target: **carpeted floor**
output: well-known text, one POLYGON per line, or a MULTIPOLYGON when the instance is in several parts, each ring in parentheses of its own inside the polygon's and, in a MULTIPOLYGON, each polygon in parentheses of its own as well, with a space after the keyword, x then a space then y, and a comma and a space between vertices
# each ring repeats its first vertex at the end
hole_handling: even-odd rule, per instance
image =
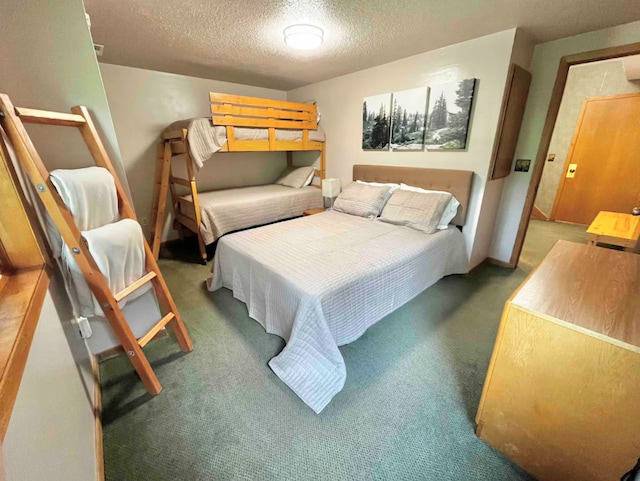
POLYGON ((124 355, 101 363, 105 466, 107 480, 439 480, 529 480, 528 475, 474 436, 474 419, 504 302, 551 246, 551 238, 574 238, 576 232, 561 225, 533 222, 525 246, 523 267, 513 271, 485 264, 467 276, 449 276, 368 330, 358 341, 341 348, 347 367, 347 384, 320 415, 315 414, 271 372, 266 363, 284 347, 282 339, 265 333, 260 325, 248 317, 246 308, 225 289, 210 294, 203 286, 211 268, 179 260, 185 251, 167 253, 177 258, 161 260, 161 267, 195 344, 193 353, 182 354, 171 336, 154 342, 145 349, 165 390, 155 398, 147 395, 124 355))
POLYGON ((555 222, 531 219, 519 261, 519 267, 528 272, 534 268, 558 240, 562 239, 578 243, 586 243, 585 233, 588 227, 586 226, 555 222))

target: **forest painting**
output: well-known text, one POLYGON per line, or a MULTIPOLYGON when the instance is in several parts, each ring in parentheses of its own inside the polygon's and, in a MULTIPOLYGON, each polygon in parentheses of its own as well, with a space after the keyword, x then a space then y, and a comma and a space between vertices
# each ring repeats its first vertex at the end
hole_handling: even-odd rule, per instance
POLYGON ((440 85, 432 86, 429 103, 425 143, 428 149, 462 150, 467 147, 468 130, 476 83, 476 79, 467 79, 456 82, 452 82, 440 85))
POLYGON ((391 94, 389 93, 364 98, 363 104, 363 119, 362 146, 363 150, 389 150, 391 118, 390 119, 391 98, 391 94))
POLYGON ((419 88, 393 93, 393 106, 391 114, 391 148, 395 150, 422 150, 424 146, 426 115, 428 88, 419 88))

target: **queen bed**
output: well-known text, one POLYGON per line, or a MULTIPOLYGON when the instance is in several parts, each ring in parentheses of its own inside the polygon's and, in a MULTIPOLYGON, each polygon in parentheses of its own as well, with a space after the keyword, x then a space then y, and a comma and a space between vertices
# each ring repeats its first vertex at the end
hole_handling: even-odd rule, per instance
POLYGON ((355 165, 353 179, 376 182, 411 182, 414 186, 451 192, 460 202, 457 214, 448 228, 429 234, 411 228, 382 221, 374 216, 367 217, 332 211, 233 234, 220 239, 214 260, 213 275, 206 283, 211 291, 224 287, 232 290, 234 297, 246 304, 250 316, 261 324, 268 333, 277 334, 287 342, 283 351, 269 362, 271 369, 307 404, 318 414, 342 388, 346 379, 346 367, 338 347, 356 340, 371 326, 447 275, 467 273, 468 264, 463 235, 457 227, 464 224, 473 173, 464 171, 355 165))

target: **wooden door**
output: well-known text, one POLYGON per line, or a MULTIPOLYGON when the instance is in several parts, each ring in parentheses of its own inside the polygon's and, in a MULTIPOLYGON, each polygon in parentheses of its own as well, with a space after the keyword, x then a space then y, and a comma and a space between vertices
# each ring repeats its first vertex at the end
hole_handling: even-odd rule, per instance
POLYGON ((629 94, 585 99, 566 162, 564 171, 550 219, 586 225, 590 224, 600 211, 609 211, 630 213, 633 206, 640 206, 640 93, 629 94))

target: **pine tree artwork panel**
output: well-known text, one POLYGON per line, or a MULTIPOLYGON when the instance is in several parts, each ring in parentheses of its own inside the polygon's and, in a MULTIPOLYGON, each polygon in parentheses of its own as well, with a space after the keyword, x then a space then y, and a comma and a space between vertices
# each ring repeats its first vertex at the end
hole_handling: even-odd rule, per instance
POLYGON ((427 87, 394 92, 392 99, 391 120, 391 148, 394 150, 423 150, 424 146, 427 110, 427 103, 429 92, 427 87))
POLYGON ((391 93, 387 93, 364 98, 362 118, 363 123, 362 136, 362 150, 389 150, 390 143, 391 121, 391 101, 392 97, 391 93))
POLYGON ((432 85, 429 99, 426 126, 425 143, 427 150, 465 150, 467 146, 471 114, 478 79, 472 78, 458 81, 445 83, 438 85, 432 85))

